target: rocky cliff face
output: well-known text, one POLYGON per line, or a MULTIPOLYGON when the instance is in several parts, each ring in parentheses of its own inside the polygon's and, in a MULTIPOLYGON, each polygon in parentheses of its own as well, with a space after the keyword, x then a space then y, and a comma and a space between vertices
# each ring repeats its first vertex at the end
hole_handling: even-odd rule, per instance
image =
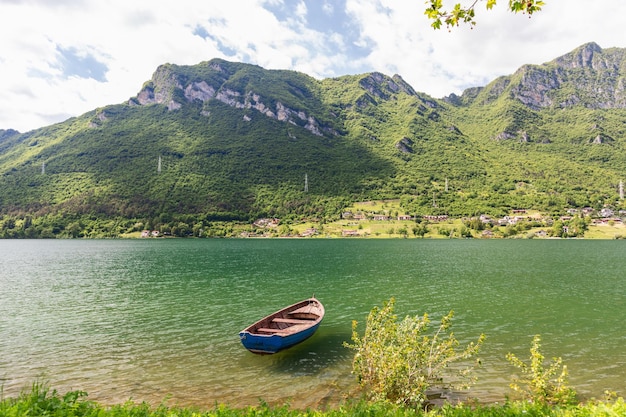
POLYGON ((447 101, 453 104, 479 103, 488 104, 505 95, 522 103, 532 109, 537 110, 544 108, 563 108, 579 105, 594 109, 609 108, 626 108, 626 50, 619 48, 603 49, 595 43, 588 43, 550 62, 540 65, 524 65, 511 76, 501 77, 482 89, 471 89, 463 93, 462 97, 454 96, 448 97, 447 101))
POLYGON ((394 94, 401 92, 411 95, 416 95, 416 93, 412 87, 402 79, 399 75, 395 75, 391 78, 379 72, 373 72, 362 78, 359 84, 363 89, 373 96, 380 99, 389 99, 394 94))
MULTIPOLYGON (((166 64, 158 67, 149 82, 145 83, 143 87, 136 97, 130 99, 128 104, 136 105, 165 104, 169 110, 174 110, 179 108, 183 105, 181 97, 190 102, 197 100, 203 102, 217 97, 217 93, 216 88, 203 80, 197 81, 187 81, 186 76, 179 72, 179 67, 175 65, 166 64)), ((209 63, 209 67, 219 74, 226 73, 216 61, 215 63, 209 63)), ((219 81, 224 81, 229 78, 227 76, 219 81)))
MULTIPOLYGON (((314 117, 303 110, 292 108, 280 101, 272 97, 263 97, 253 89, 247 87, 241 88, 230 86, 229 82, 238 71, 232 72, 225 68, 224 61, 218 60, 213 60, 208 63, 198 65, 208 67, 209 78, 205 79, 191 78, 183 73, 195 67, 187 67, 182 73, 179 66, 163 65, 158 68, 150 81, 146 83, 137 96, 129 100, 129 105, 142 105, 163 104, 171 111, 181 108, 185 103, 197 102, 204 103, 214 99, 229 106, 240 109, 253 109, 268 117, 284 122, 302 126, 315 135, 321 136, 325 134, 336 135, 336 131, 330 127, 325 126, 314 117)), ((244 71, 250 65, 242 64, 237 64, 244 71)), ((245 120, 250 121, 249 117, 244 116, 245 120)))

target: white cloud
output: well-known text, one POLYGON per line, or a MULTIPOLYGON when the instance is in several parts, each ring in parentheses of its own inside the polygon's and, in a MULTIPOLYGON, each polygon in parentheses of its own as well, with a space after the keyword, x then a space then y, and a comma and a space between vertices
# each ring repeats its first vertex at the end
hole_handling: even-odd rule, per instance
POLYGON ((301 0, 297 1, 265 0, 238 0, 230 2, 183 0, 175 2, 163 0, 111 0, 104 2, 69 0, 51 2, 46 0, 0 0, 0 128, 14 128, 23 131, 43 126, 109 104, 121 103, 136 93, 159 65, 168 62, 188 66, 216 57, 257 64, 269 69, 294 69, 319 78, 379 70, 390 75, 398 73, 417 90, 439 97, 454 92, 459 93, 468 86, 483 85, 497 76, 509 74, 525 63, 539 64, 555 58, 586 42, 594 41, 604 48, 626 46, 622 19, 626 12, 624 0, 603 0, 601 15, 590 9, 589 0, 548 0, 544 10, 531 18, 507 12, 504 0, 491 12, 483 11, 479 2, 476 29, 433 30, 423 14, 424 3, 420 1, 372 0, 301 0))

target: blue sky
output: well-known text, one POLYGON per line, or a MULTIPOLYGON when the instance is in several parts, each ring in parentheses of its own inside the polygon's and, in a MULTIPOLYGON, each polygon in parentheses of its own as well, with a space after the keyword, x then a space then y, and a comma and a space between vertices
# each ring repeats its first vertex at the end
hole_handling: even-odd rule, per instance
POLYGON ((461 92, 468 87, 484 85, 498 76, 511 74, 523 64, 540 64, 558 57, 587 42, 595 41, 603 48, 626 47, 626 28, 622 21, 626 13, 626 0, 547 0, 543 12, 530 17, 508 13, 503 0, 490 12, 484 11, 484 2, 478 3, 477 26, 434 31, 424 15, 425 0, 176 0, 0 0, 0 129, 12 128, 23 132, 68 119, 104 105, 121 103, 136 94, 161 63, 190 65, 216 57, 259 65, 268 69, 289 69, 303 72, 319 79, 344 75, 379 71, 389 75, 399 74, 417 90, 438 97, 461 92))

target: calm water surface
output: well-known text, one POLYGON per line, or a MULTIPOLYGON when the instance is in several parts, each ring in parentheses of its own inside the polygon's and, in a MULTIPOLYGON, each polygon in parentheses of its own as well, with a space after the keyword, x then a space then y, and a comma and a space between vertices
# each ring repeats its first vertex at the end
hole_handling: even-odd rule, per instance
POLYGON ((484 332, 487 336, 478 383, 469 394, 486 401, 503 400, 513 369, 504 358, 508 351, 526 359, 533 335, 542 334, 542 351, 547 358, 562 356, 570 371, 570 381, 584 397, 600 397, 607 388, 626 396, 626 283, 626 241, 522 240, 274 240, 132 240, 0 241, 0 382, 6 396, 15 394, 38 379, 63 392, 72 389, 86 390, 90 398, 107 403, 118 403, 131 399, 157 404, 166 399, 174 404, 212 407, 217 401, 236 406, 258 404, 259 399, 302 407, 335 404, 354 387, 350 353, 341 343, 349 340, 352 320, 363 322, 371 307, 396 296, 398 316, 428 313, 435 321, 450 310, 455 310, 454 331, 458 338, 467 341, 484 332), (317 333, 308 341, 292 349, 272 356, 256 356, 244 350, 237 333, 250 323, 276 309, 315 294, 325 304, 327 315, 317 333))

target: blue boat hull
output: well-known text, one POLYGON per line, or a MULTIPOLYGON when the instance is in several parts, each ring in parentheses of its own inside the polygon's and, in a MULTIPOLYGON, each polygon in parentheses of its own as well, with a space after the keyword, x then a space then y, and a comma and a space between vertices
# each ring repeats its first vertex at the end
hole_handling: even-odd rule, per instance
POLYGON ((260 335, 254 334, 244 331, 240 332, 239 335, 243 346, 251 352, 263 354, 272 354, 291 347, 302 342, 312 336, 318 328, 320 323, 317 324, 301 332, 285 336, 277 335, 279 334, 269 335, 260 335))
POLYGON ((325 314, 324 305, 313 297, 293 304, 265 317, 243 330, 239 334, 241 342, 245 348, 254 353, 263 354, 272 354, 291 347, 305 340, 313 335, 319 326, 325 314))

